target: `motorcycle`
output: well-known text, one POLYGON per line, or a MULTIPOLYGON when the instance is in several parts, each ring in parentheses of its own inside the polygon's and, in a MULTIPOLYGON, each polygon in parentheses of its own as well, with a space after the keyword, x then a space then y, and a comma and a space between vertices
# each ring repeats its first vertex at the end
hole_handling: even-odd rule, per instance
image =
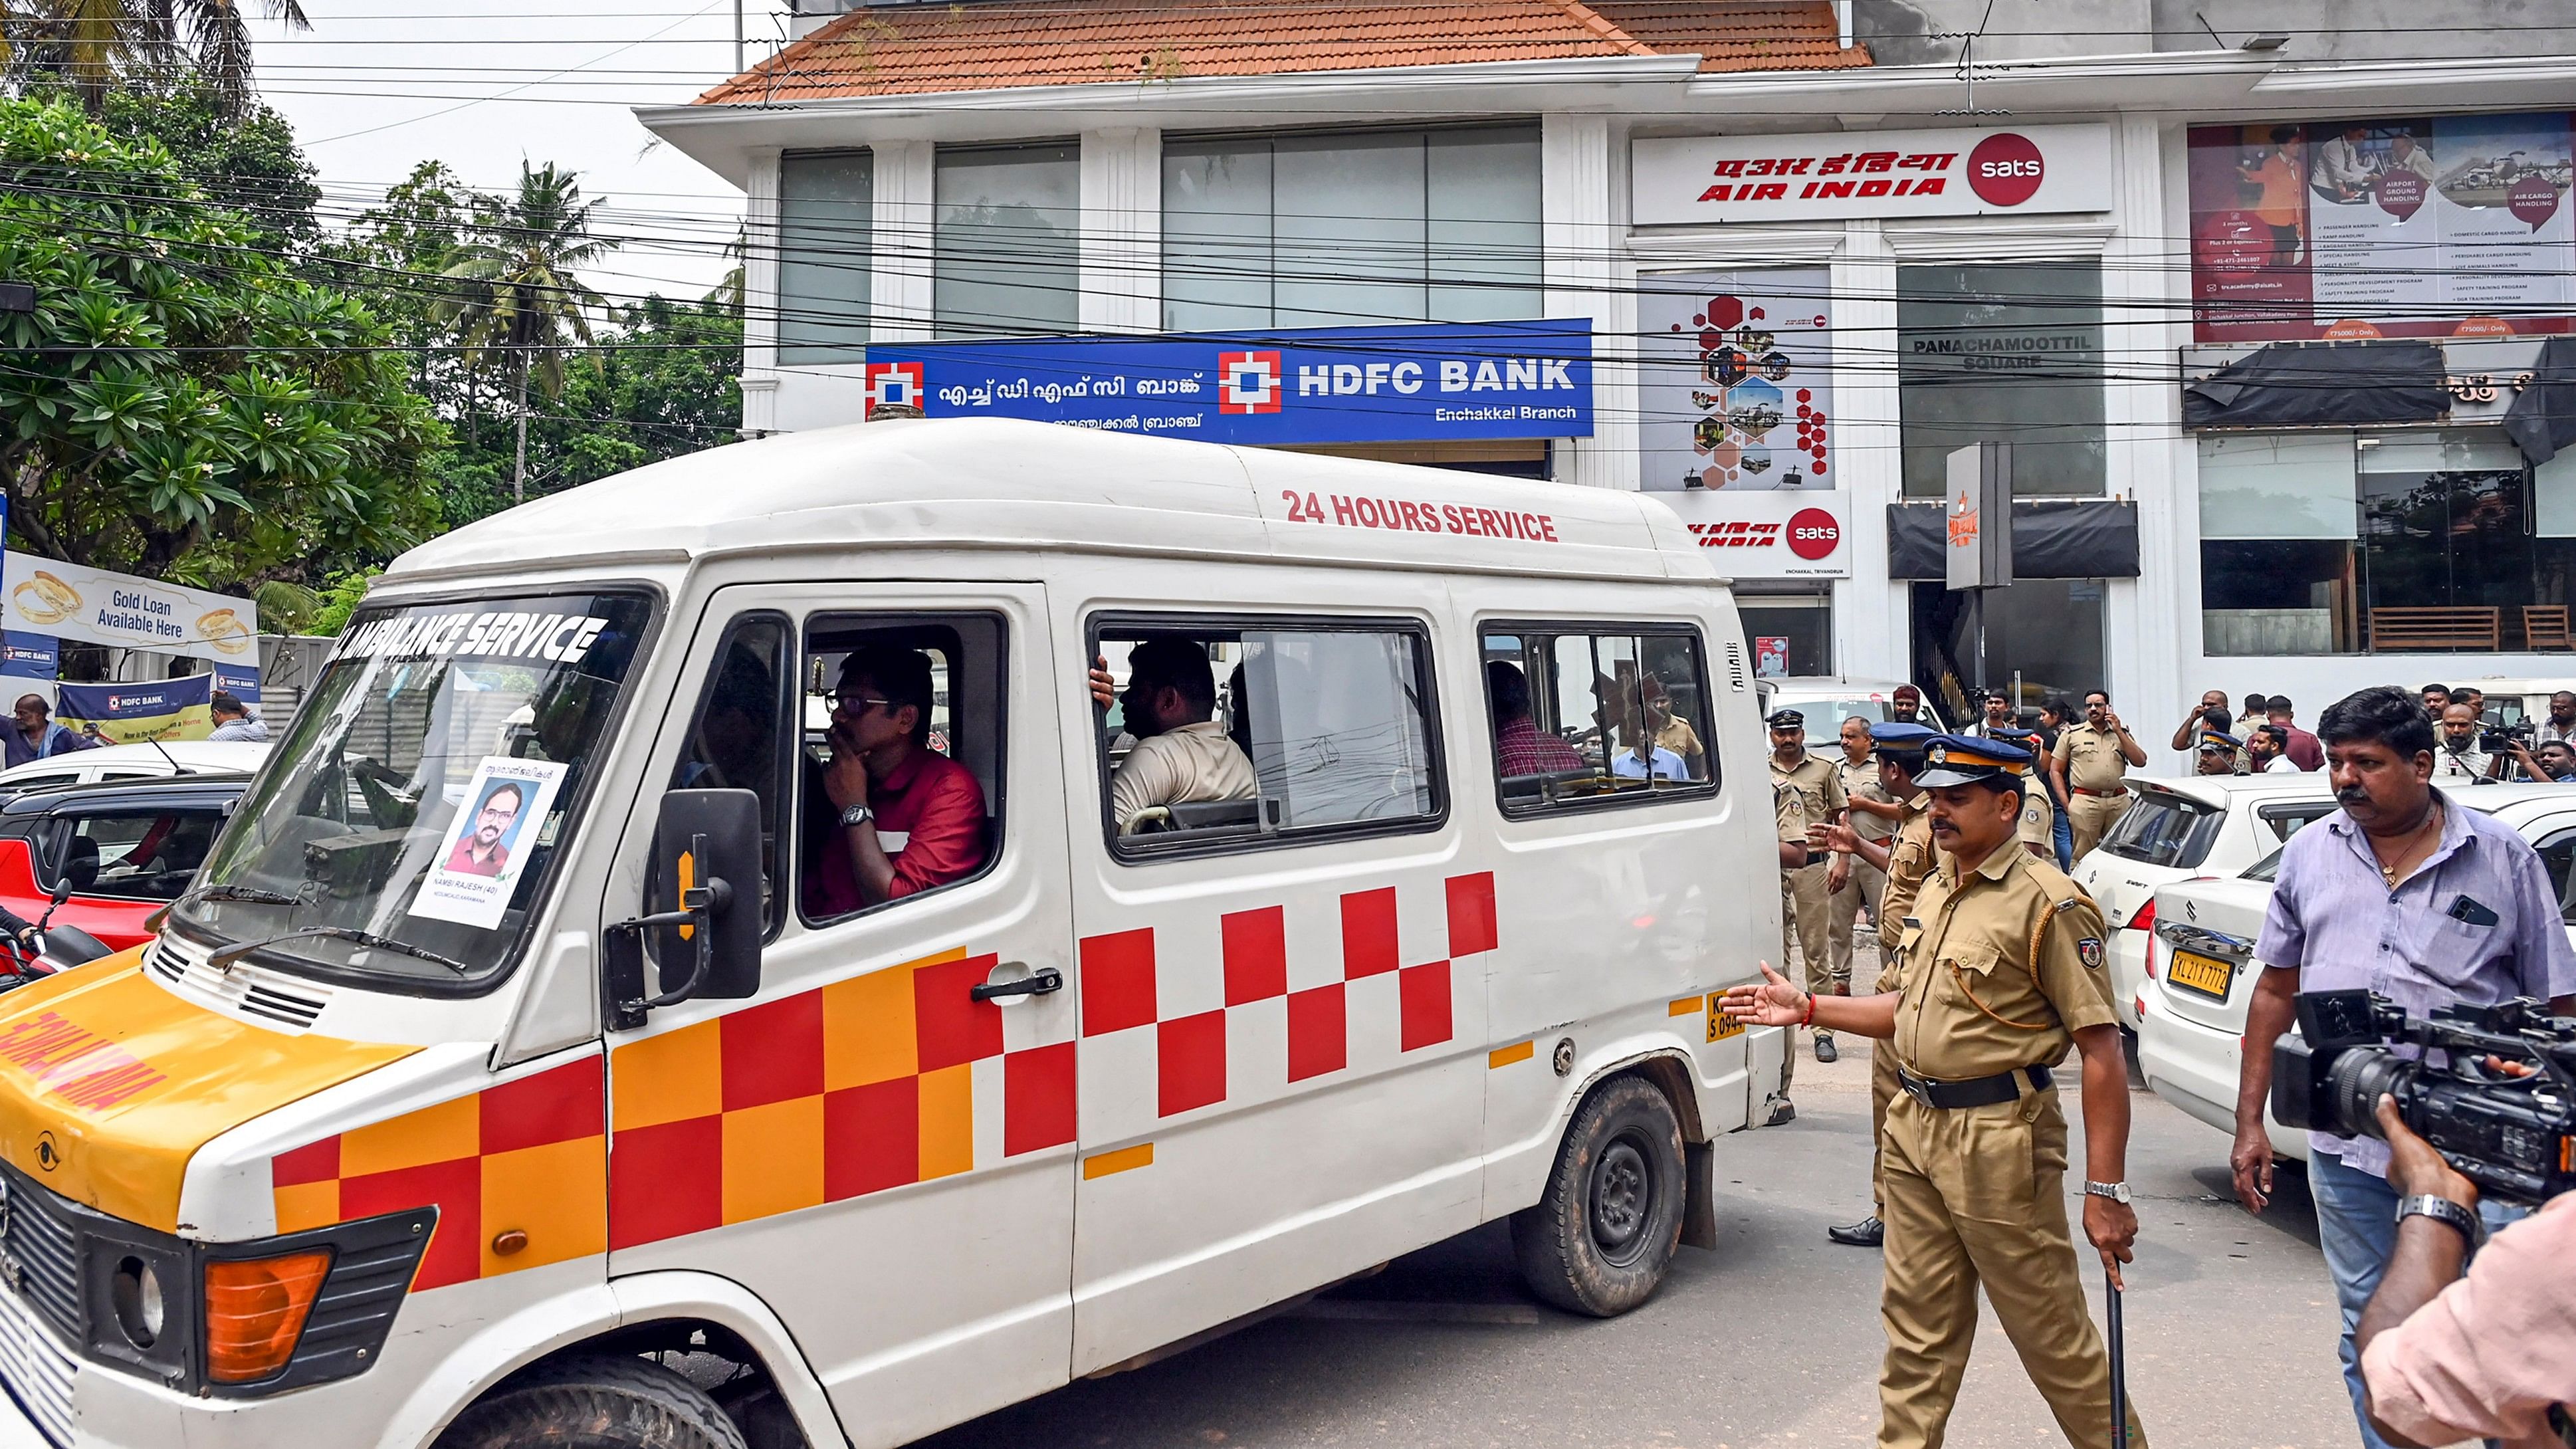
POLYGON ((52 926, 52 917, 75 893, 95 882, 96 861, 74 861, 66 870, 42 917, 32 926, 33 941, 20 937, 0 937, 0 992, 4 992, 113 953, 111 948, 83 929, 72 925, 52 926))

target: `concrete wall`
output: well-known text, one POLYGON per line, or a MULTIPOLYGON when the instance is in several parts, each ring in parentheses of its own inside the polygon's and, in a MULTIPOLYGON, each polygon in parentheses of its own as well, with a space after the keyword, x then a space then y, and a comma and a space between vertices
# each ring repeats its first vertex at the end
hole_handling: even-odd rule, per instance
MULTIPOLYGON (((2576 9, 2560 0, 2058 0, 2042 5, 2023 0, 1855 0, 1854 37, 1869 44, 1879 64, 1948 64, 1960 59, 1963 32, 1979 34, 1974 56, 1980 62, 2165 51, 2232 49, 2257 32, 2286 33, 2292 37, 2283 54, 2289 60, 2451 59, 2576 53, 2576 9)), ((2476 110, 2474 98, 2465 98, 2458 110, 2476 110)))

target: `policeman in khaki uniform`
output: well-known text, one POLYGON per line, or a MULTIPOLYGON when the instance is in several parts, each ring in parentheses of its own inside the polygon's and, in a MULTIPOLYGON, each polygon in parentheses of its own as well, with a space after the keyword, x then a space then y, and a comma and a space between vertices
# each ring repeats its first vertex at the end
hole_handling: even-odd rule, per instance
POLYGON ((2107 692, 2095 689, 2085 696, 2085 722, 2060 732, 2050 764, 2066 788, 2072 828, 2072 857, 2081 861, 2133 803, 2124 783, 2126 771, 2146 765, 2147 754, 2111 709, 2107 692))
MULTIPOLYGON (((1881 968, 1871 991, 1881 993, 1897 990, 1901 977, 1898 947, 1904 920, 1937 858, 1928 813, 1928 798, 1915 783, 1924 748, 1936 735, 1930 728, 1908 722, 1882 722, 1869 727, 1879 763, 1881 793, 1899 803, 1895 831, 1878 841, 1853 829, 1828 833, 1824 843, 1885 872, 1876 921, 1881 968)), ((1889 1042, 1872 1041, 1872 1173, 1874 1205, 1883 1201, 1878 1140, 1892 1100, 1899 1090, 1895 1058, 1889 1042)), ((1879 1247, 1884 1235, 1883 1221, 1876 1210, 1857 1224, 1828 1226, 1829 1239, 1846 1245, 1879 1247)), ((1852 812, 1855 824, 1865 812, 1856 802, 1852 812)))
MULTIPOLYGON (((1846 800, 1845 822, 1862 839, 1885 842, 1902 819, 1902 806, 1883 787, 1879 762, 1873 750, 1874 734, 1871 722, 1855 715, 1841 721, 1840 748, 1831 759, 1846 800)), ((1879 918, 1885 874, 1880 866, 1854 852, 1848 854, 1848 885, 1828 895, 1827 956, 1836 992, 1847 994, 1853 983, 1854 932, 1859 911, 1868 909, 1874 922, 1879 918)))
MULTIPOLYGON (((1933 834, 1943 854, 1902 928, 1900 989, 1850 1001, 1811 995, 1765 966, 1766 985, 1731 987, 1722 1005, 1729 1016, 1766 1025, 1825 1024, 1892 1040, 1902 1088, 1882 1131, 1886 1267, 1881 1311, 1889 1346, 1881 1369, 1881 1449, 1935 1449, 1943 1443, 1976 1325, 1979 1282, 2070 1444, 2090 1447, 2108 1440, 2111 1409, 2108 1357, 2089 1317, 2065 1208, 2066 1126, 2051 1068, 2072 1043, 2082 1055, 2088 1164, 2083 1226, 2116 1284, 2137 1233, 2123 1166, 2129 1125, 2126 1073, 2104 964, 2103 927, 2097 908, 2066 875, 2018 847, 2015 838, 2032 755, 2004 742, 1948 736, 1934 740, 1915 783, 1931 794, 1933 834)), ((2147 1443, 2130 1410, 2130 1443, 2147 1443)))
MULTIPOLYGON (((1804 717, 1800 711, 1783 708, 1770 715, 1771 775, 1782 840, 1808 841, 1810 827, 1837 822, 1846 804, 1840 777, 1831 761, 1809 753, 1804 746, 1804 717)), ((1818 852, 1804 868, 1783 872, 1784 957, 1786 961, 1789 928, 1793 925, 1810 987, 1820 992, 1834 993, 1828 937, 1829 894, 1844 883, 1849 867, 1846 859, 1818 852)), ((1837 1059, 1830 1032, 1819 1030, 1815 1036, 1817 1059, 1827 1062, 1837 1059)), ((1781 1098, 1787 1097, 1795 1034, 1785 1046, 1781 1098)), ((1848 995, 1847 979, 1839 994, 1848 995)))
MULTIPOLYGON (((2055 811, 2044 782, 2036 778, 2034 773, 2017 826, 2017 840, 2028 851, 2044 861, 2055 864, 2054 835, 2055 811)), ((2038 757, 2040 737, 2035 731, 2013 729, 1994 732, 1986 736, 2019 747, 2038 757)))

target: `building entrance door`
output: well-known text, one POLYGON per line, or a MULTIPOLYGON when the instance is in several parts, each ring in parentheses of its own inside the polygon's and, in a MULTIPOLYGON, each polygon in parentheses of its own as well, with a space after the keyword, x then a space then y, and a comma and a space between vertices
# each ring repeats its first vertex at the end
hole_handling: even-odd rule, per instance
POLYGON ((2017 707, 2033 712, 2045 698, 2061 695, 2080 700, 2083 691, 2103 687, 2107 678, 2102 579, 2021 580, 2008 587, 1985 591, 1985 678, 1977 678, 1976 617, 1970 595, 1922 581, 1912 584, 1913 681, 1938 703, 1945 717, 1972 721, 1981 714, 1969 697, 1979 687, 2019 688, 2017 707))

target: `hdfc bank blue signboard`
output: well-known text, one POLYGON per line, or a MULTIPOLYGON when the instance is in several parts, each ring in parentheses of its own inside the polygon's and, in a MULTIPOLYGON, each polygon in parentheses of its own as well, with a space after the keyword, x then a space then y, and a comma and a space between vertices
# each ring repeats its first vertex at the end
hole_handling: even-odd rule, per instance
POLYGON ((1591 323, 1577 319, 1498 323, 1409 325, 1240 333, 1016 339, 996 342, 871 345, 866 366, 867 409, 917 406, 926 418, 996 416, 1243 445, 1579 437, 1592 434, 1591 323))

